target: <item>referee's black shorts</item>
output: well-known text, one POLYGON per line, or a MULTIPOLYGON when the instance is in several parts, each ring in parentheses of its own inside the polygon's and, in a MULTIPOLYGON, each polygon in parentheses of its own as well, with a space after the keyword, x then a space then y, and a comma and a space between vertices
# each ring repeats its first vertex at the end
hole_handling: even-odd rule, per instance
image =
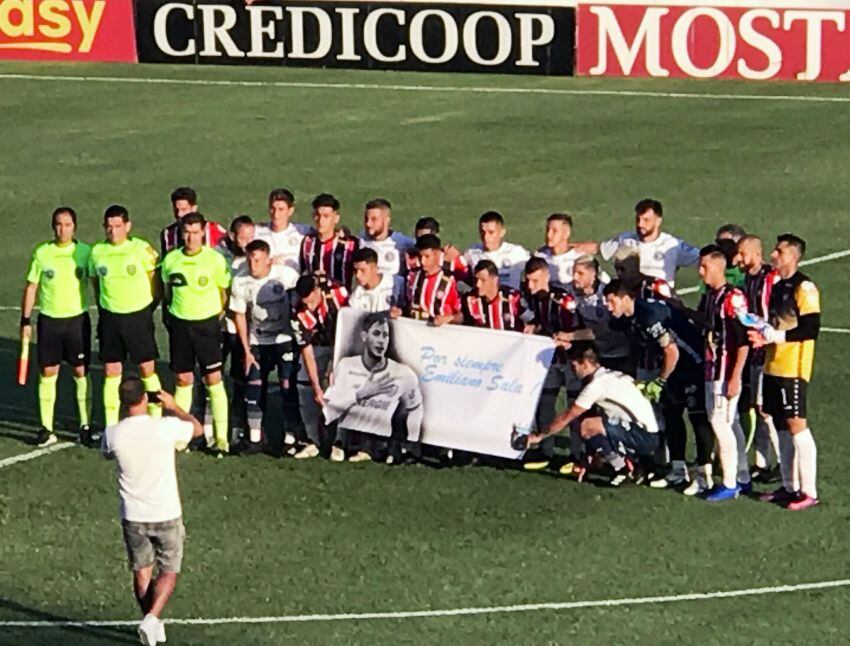
POLYGON ((77 316, 65 318, 53 318, 40 313, 37 322, 37 347, 38 363, 41 368, 60 365, 63 361, 74 367, 90 366, 91 346, 91 325, 88 313, 84 313, 77 316))
POLYGON ((204 375, 221 370, 223 365, 222 333, 221 322, 217 316, 202 320, 194 321, 187 321, 173 316, 170 318, 169 331, 170 366, 175 373, 185 373, 194 372, 196 362, 204 375))
POLYGON ((132 362, 139 364, 157 359, 158 353, 154 331, 152 308, 150 306, 136 312, 121 314, 113 313, 101 308, 98 324, 98 336, 100 344, 99 357, 103 363, 114 363, 123 362, 128 355, 132 362))

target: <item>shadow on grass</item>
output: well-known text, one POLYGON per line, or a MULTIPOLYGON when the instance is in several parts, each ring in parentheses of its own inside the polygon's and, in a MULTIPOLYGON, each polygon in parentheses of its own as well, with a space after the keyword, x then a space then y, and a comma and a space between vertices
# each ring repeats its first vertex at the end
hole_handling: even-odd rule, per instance
MULTIPOLYGON (((68 644, 139 643, 132 628, 89 626, 66 626, 58 625, 54 627, 10 628, 0 627, 0 644, 68 644)), ((32 608, 0 596, 0 610, 9 611, 21 621, 73 622, 78 620, 62 615, 32 608)))

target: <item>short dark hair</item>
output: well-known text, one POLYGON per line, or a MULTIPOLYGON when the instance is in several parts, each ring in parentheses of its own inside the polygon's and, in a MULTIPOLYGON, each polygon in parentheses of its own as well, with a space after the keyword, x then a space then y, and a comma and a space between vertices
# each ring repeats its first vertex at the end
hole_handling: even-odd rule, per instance
POLYGON ((806 241, 794 234, 790 233, 783 233, 777 237, 777 244, 785 243, 796 248, 798 250, 800 257, 804 257, 806 250, 806 241))
POLYGON ((374 209, 381 209, 392 210, 392 205, 388 200, 384 198, 376 198, 368 201, 365 205, 365 210, 374 209))
POLYGON ((185 229, 187 226, 196 225, 201 225, 203 228, 206 224, 206 221, 203 215, 200 212, 194 211, 187 214, 181 219, 180 224, 181 229, 185 229))
POLYGON ((620 279, 613 279, 604 287, 603 292, 604 296, 614 295, 619 297, 624 296, 636 297, 636 286, 620 279))
POLYGON ((311 294, 317 288, 317 282, 315 277, 311 274, 309 274, 300 276, 295 285, 295 292, 300 298, 304 298, 311 294))
POLYGON ((173 190, 170 196, 170 199, 173 204, 180 200, 188 201, 192 205, 197 205, 197 193, 193 188, 186 186, 182 186, 173 190))
POLYGON ((119 398, 121 405, 126 407, 138 405, 142 402, 146 394, 145 386, 140 378, 133 376, 128 376, 123 379, 119 387, 119 398))
POLYGON ((269 243, 261 239, 257 239, 252 241, 245 247, 245 251, 246 255, 256 251, 262 251, 266 253, 266 254, 270 254, 270 248, 269 243))
POLYGON ((352 256, 352 264, 355 264, 359 262, 365 262, 369 264, 378 264, 378 256, 375 250, 369 247, 361 247, 356 250, 352 256))
POLYGON ((276 188, 269 192, 268 203, 270 205, 276 201, 283 201, 290 207, 294 206, 295 201, 294 194, 289 190, 285 188, 276 188))
POLYGON ((716 245, 725 258, 728 267, 734 266, 737 253, 737 243, 732 238, 725 238, 723 239, 717 240, 716 245))
POLYGON ((594 341, 586 340, 582 341, 577 341, 573 342, 567 353, 569 360, 580 362, 583 361, 588 361, 595 364, 599 364, 599 349, 594 341))
POLYGON ((565 213, 556 212, 549 215, 546 220, 547 224, 553 222, 561 222, 567 225, 572 228, 573 222, 571 216, 565 213))
POLYGON ((442 245, 439 237, 433 234, 426 234, 417 238, 415 245, 418 250, 421 251, 428 249, 435 250, 442 250, 442 245))
POLYGON ((51 226, 54 227, 56 226, 57 219, 59 215, 64 214, 68 214, 71 218, 74 225, 76 226, 77 222, 77 214, 74 209, 68 206, 60 206, 53 211, 51 217, 51 226))
POLYGON ((338 212, 340 208, 340 203, 338 199, 332 195, 327 193, 318 194, 313 200, 312 205, 313 210, 317 210, 322 207, 329 207, 338 212))
POLYGON ((536 256, 534 256, 527 261, 525 265, 524 271, 526 275, 542 270, 549 271, 549 267, 547 261, 543 258, 536 256))
POLYGON ((742 238, 747 235, 746 230, 741 226, 737 224, 729 223, 718 228, 715 237, 716 242, 720 237, 720 236, 726 234, 736 243, 742 238))
POLYGON ((238 233, 241 228, 245 226, 253 226, 254 224, 253 219, 248 215, 239 215, 232 220, 229 226, 229 231, 234 234, 238 233))
POLYGON ((388 311, 369 312, 361 321, 361 331, 367 331, 377 324, 382 324, 387 323, 388 325, 390 319, 388 311))
POLYGON ((474 275, 482 271, 485 271, 492 276, 498 276, 499 274, 498 268, 493 261, 487 259, 483 259, 476 264, 474 268, 474 275))
POLYGON ((495 222, 504 227, 504 218, 499 212, 495 211, 487 211, 480 216, 478 222, 479 226, 483 224, 488 223, 495 222))
POLYGON ((661 202, 655 199, 649 198, 644 198, 635 205, 635 215, 641 215, 650 210, 654 211, 659 217, 663 217, 663 208, 661 202))
POLYGON ((724 258, 725 261, 725 256, 721 248, 718 244, 708 244, 710 245, 703 246, 700 250, 699 254, 700 258, 709 256, 714 257, 724 258))
POLYGON ((105 211, 103 217, 104 225, 110 218, 121 217, 125 223, 130 221, 129 213, 127 209, 120 205, 114 204, 110 205, 105 211))
POLYGON ((418 219, 414 228, 414 232, 424 229, 428 230, 437 235, 440 231, 440 225, 438 221, 434 218, 430 216, 426 216, 418 219))

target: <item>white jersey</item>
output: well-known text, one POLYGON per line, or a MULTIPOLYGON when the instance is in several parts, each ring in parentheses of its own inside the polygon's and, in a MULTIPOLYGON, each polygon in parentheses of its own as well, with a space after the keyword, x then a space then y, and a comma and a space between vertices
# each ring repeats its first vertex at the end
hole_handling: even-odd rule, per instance
POLYGON ((264 240, 269 244, 272 258, 275 265, 286 265, 300 272, 300 256, 301 244, 305 234, 309 231, 309 227, 291 222, 284 230, 278 232, 272 231, 268 224, 255 226, 255 239, 264 240))
POLYGON ((374 312, 387 311, 393 307, 402 307, 405 290, 405 282, 402 276, 390 274, 382 274, 379 284, 370 290, 356 284, 349 297, 348 305, 355 309, 367 312, 374 312))
POLYGON ((538 249, 534 255, 546 260, 549 266, 550 276, 550 282, 556 286, 564 288, 572 282, 573 267, 576 259, 582 255, 577 252, 575 248, 569 248, 566 252, 559 254, 554 254, 549 246, 545 246, 538 249))
POLYGON ((499 248, 493 251, 485 251, 480 243, 466 250, 465 259, 469 267, 470 272, 474 272, 475 267, 480 260, 490 260, 498 267, 500 283, 515 289, 520 289, 521 279, 525 264, 530 257, 529 252, 519 245, 503 242, 499 248))
POLYGON ((642 394, 631 377, 619 372, 599 367, 574 401, 575 406, 588 410, 595 406, 602 410, 609 422, 625 426, 640 426, 650 433, 658 433, 658 426, 652 404, 642 394))
MULTIPOLYGON (((389 437, 392 433, 392 418, 397 409, 409 412, 422 406, 422 397, 418 378, 411 368, 388 358, 386 368, 372 373, 364 365, 361 356, 353 356, 341 359, 334 369, 334 383, 325 393, 325 420, 329 423, 338 418, 341 428, 389 437), (356 402, 356 393, 370 377, 374 380, 382 378, 385 374, 389 374, 394 386, 391 392, 374 396, 360 402, 356 402)), ((415 441, 419 438, 407 437, 411 441, 415 441)))
POLYGON ((611 330, 610 326, 611 314, 606 305, 606 301, 603 291, 608 281, 607 277, 597 282, 596 290, 591 295, 580 293, 572 284, 565 290, 575 298, 577 311, 586 327, 593 331, 596 343, 601 357, 610 358, 620 358, 630 355, 630 345, 628 337, 624 333, 611 330))
POLYGON ((299 276, 298 272, 286 265, 274 265, 268 275, 263 278, 255 278, 249 274, 235 277, 232 284, 229 309, 236 313, 246 314, 249 334, 249 344, 254 345, 268 345, 292 341, 291 324, 291 302, 287 291, 295 285, 299 276))
POLYGON ((119 490, 121 517, 128 521, 149 523, 170 521, 181 517, 182 511, 176 474, 175 455, 176 447, 180 444, 187 444, 193 437, 193 424, 172 417, 154 418, 147 415, 139 415, 125 418, 117 424, 106 428, 102 438, 102 450, 105 455, 116 460, 119 490))
POLYGON ((407 252, 415 246, 415 240, 397 231, 391 231, 389 236, 383 240, 373 240, 363 231, 359 236, 361 248, 366 247, 373 249, 378 257, 378 268, 380 273, 392 275, 406 273, 407 266, 406 257, 407 252))
POLYGON ((679 267, 694 265, 699 262, 699 249, 670 234, 663 232, 652 242, 643 242, 638 239, 637 232, 623 232, 618 236, 600 243, 600 253, 605 260, 610 260, 621 246, 627 246, 637 248, 640 255, 640 271, 647 275, 664 279, 674 288, 676 272, 679 267))

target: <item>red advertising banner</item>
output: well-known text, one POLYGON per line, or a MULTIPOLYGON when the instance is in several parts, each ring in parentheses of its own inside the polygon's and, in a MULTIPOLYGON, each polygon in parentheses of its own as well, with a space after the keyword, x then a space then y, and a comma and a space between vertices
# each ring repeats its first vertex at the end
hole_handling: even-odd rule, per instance
POLYGON ((780 8, 701 5, 675 6, 624 4, 579 4, 577 11, 577 73, 581 75, 606 76, 671 77, 805 80, 814 81, 850 81, 850 8, 811 8, 815 3, 800 1, 801 8, 780 8))
POLYGON ((119 62, 133 62, 137 60, 132 0, 0 0, 0 59, 35 60, 79 60, 119 62))

